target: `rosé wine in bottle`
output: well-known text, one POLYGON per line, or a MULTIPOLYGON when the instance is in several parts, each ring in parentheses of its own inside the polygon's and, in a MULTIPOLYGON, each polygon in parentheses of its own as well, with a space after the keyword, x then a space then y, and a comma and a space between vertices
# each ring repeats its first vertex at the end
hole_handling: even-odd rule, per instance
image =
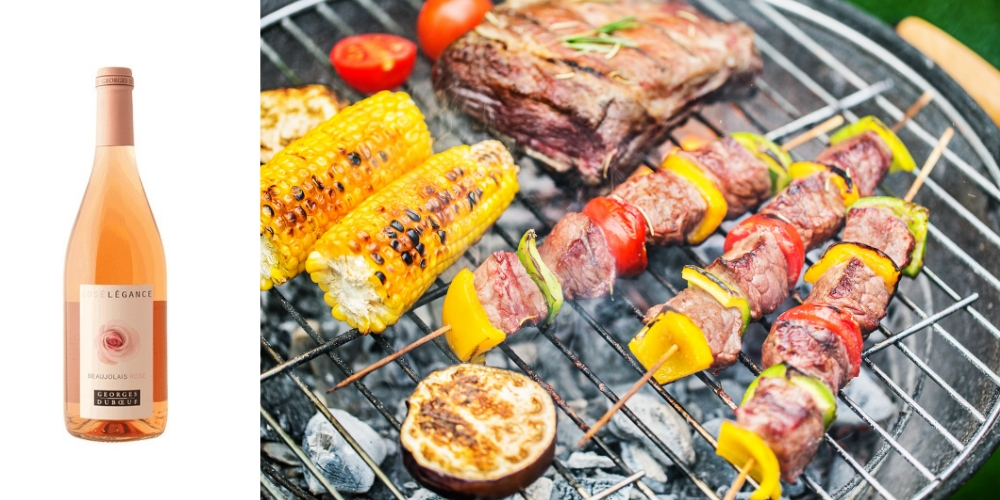
POLYGON ((129 68, 100 68, 97 78, 97 144, 93 169, 68 245, 65 269, 65 416, 67 430, 76 437, 102 441, 126 441, 156 437, 164 431, 167 415, 166 343, 166 268, 161 240, 138 173, 134 153, 132 110, 133 79, 129 68))

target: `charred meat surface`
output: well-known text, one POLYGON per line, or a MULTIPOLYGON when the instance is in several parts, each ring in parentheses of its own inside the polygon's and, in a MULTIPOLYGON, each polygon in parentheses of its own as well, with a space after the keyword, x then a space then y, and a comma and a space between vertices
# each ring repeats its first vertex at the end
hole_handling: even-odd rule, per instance
POLYGON ((876 132, 869 130, 829 147, 818 155, 814 162, 837 167, 849 173, 853 182, 857 185, 860 196, 865 197, 873 195, 878 184, 887 172, 892 162, 892 154, 888 146, 876 132))
POLYGON ((555 409, 550 396, 536 383, 524 375, 506 370, 474 364, 458 364, 432 373, 422 380, 407 401, 408 412, 400 430, 404 464, 411 475, 427 488, 449 498, 503 498, 527 487, 545 472, 554 457, 556 425, 555 409))
POLYGON ((556 275, 561 285, 565 298, 569 300, 601 297, 610 291, 616 278, 615 262, 601 229, 585 215, 578 213, 569 213, 556 224, 539 249, 542 260, 556 275))
POLYGON ((809 392, 794 385, 782 377, 761 379, 754 395, 747 403, 736 410, 737 422, 743 427, 754 432, 764 440, 775 454, 780 467, 782 479, 792 483, 802 472, 815 453, 824 433, 823 415, 813 400, 809 392))
POLYGON ((525 323, 532 325, 545 318, 548 310, 546 302, 540 290, 530 277, 515 253, 498 251, 492 254, 474 272, 474 284, 477 296, 486 311, 491 324, 509 335, 514 333, 525 323))
POLYGON ((611 193, 642 211, 648 225, 647 242, 656 246, 679 245, 684 244, 686 237, 699 223, 704 216, 707 206, 704 200, 693 184, 667 169, 660 169, 650 174, 630 178, 611 193))
POLYGON ((829 176, 837 175, 829 172, 821 172, 814 175, 793 181, 790 185, 761 209, 761 213, 777 215, 792 223, 798 231, 806 250, 815 248, 834 236, 844 222, 845 207, 839 189, 829 176))
POLYGON ((667 308, 671 308, 687 316, 699 327, 704 334, 713 355, 713 363, 709 369, 714 373, 718 373, 736 362, 743 342, 740 333, 742 322, 741 312, 735 308, 725 308, 711 295, 697 287, 689 287, 668 300, 666 304, 655 306, 647 312, 643 322, 648 323, 667 308))
POLYGON ((756 320, 776 310, 788 296, 787 283, 787 262, 773 234, 768 231, 759 231, 754 234, 736 242, 732 248, 708 266, 706 270, 731 285, 735 285, 743 293, 750 305, 752 318, 756 320))
POLYGON ((864 207, 851 210, 843 234, 843 241, 863 243, 880 250, 888 256, 900 269, 904 268, 909 264, 911 253, 915 244, 915 240, 906 223, 889 210, 877 207, 864 207))
POLYGON ((858 257, 827 270, 815 283, 805 302, 833 305, 849 312, 858 323, 866 340, 869 333, 877 328, 886 311, 891 295, 883 280, 870 269, 858 257))
POLYGON ((776 364, 785 363, 821 380, 835 392, 844 386, 850 380, 851 368, 846 348, 836 334, 814 323, 797 320, 780 320, 775 323, 762 348, 762 369, 776 364))
POLYGON ((704 171, 714 177, 728 204, 727 219, 733 219, 738 217, 768 198, 771 192, 771 183, 768 168, 766 164, 728 135, 718 140, 711 141, 695 151, 681 151, 677 154, 702 166, 704 171))
POLYGON ((640 161, 650 146, 663 140, 671 120, 695 100, 727 90, 744 93, 763 67, 760 56, 753 44, 753 31, 744 24, 717 22, 683 3, 642 0, 616 0, 610 3, 552 0, 502 3, 480 25, 448 47, 435 64, 431 78, 438 96, 491 128, 516 140, 532 155, 567 178, 590 185, 620 182, 640 161), (564 40, 567 36, 594 33, 595 28, 633 16, 636 24, 611 35, 628 39, 634 47, 607 45, 607 51, 578 50, 564 40))

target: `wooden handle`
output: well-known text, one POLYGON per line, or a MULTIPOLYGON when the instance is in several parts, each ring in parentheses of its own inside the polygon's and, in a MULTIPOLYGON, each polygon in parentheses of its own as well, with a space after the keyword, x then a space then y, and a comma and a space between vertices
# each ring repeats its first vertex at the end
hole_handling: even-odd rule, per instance
POLYGON ((914 46, 937 64, 968 92, 973 99, 981 106, 996 124, 1000 127, 1000 72, 980 56, 951 36, 924 20, 916 17, 907 17, 898 24, 896 28, 898 35, 914 46))

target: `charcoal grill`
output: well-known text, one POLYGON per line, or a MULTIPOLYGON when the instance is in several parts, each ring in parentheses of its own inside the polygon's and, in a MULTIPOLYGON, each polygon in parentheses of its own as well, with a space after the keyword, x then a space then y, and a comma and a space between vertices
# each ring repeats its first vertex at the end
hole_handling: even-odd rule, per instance
MULTIPOLYGON (((1000 272, 998 224, 1000 132, 983 112, 948 76, 882 25, 849 6, 825 0, 693 0, 698 9, 723 20, 739 19, 754 27, 766 67, 752 99, 707 105, 692 111, 686 124, 718 133, 752 129, 778 140, 839 111, 850 121, 871 113, 892 124, 923 91, 931 91, 936 99, 899 133, 920 164, 944 129, 951 124, 959 131, 916 200, 931 209, 927 265, 919 279, 902 283, 881 330, 872 334, 862 361, 901 410, 885 422, 876 421, 842 391, 839 399, 870 427, 870 446, 850 447, 828 434, 820 450, 854 469, 854 478, 836 491, 825 491, 814 470, 803 476, 805 498, 945 498, 988 459, 1000 437, 993 425, 1000 411, 1000 306, 1000 272)), ((352 343, 369 342, 388 354, 406 342, 395 335, 405 322, 427 334, 438 326, 440 305, 451 276, 462 266, 475 267, 489 251, 514 248, 521 233, 531 226, 543 234, 567 211, 581 207, 573 192, 554 195, 530 158, 520 157, 522 192, 489 234, 443 275, 399 324, 380 335, 366 337, 353 330, 325 336, 310 326, 287 285, 261 294, 261 356, 269 368, 261 374, 260 384, 274 384, 277 377, 288 377, 372 467, 380 484, 396 499, 405 499, 404 490, 367 457, 313 391, 301 369, 306 363, 327 356, 346 376, 354 372, 338 351, 352 343), (286 360, 287 346, 268 341, 268 329, 291 318, 319 346, 286 360)), ((569 419, 583 429, 589 424, 562 395, 568 388, 547 380, 516 352, 511 342, 548 342, 563 356, 544 363, 570 363, 611 402, 618 399, 606 382, 614 377, 634 381, 644 370, 622 345, 638 330, 645 307, 677 293, 680 266, 692 262, 703 266, 718 254, 727 225, 700 247, 652 249, 649 270, 636 281, 620 281, 611 297, 576 303, 563 314, 591 328, 575 338, 585 337, 631 374, 594 369, 556 329, 517 333, 498 349, 512 364, 541 384, 569 419), (595 301, 612 305, 595 309, 595 301)), ((263 1, 261 23, 261 89, 319 82, 352 101, 362 97, 342 84, 326 59, 336 40, 357 32, 380 31, 415 39, 414 24, 422 0, 304 0, 288 3, 263 1)), ((425 113, 438 151, 487 138, 488 134, 462 116, 439 106, 429 81, 431 63, 422 56, 405 88, 425 113)), ((631 470, 599 434, 590 446, 613 461, 625 479, 596 495, 589 495, 571 471, 557 460, 552 467, 586 500, 597 500, 630 483, 649 500, 657 498, 642 479, 643 471, 631 470)), ((314 498, 282 477, 265 454, 261 457, 261 497, 284 498, 279 486, 301 498, 314 498)), ((651 388, 689 423, 694 434, 714 447, 715 439, 668 389, 651 382, 651 388)), ((718 500, 721 481, 699 476, 695 468, 675 459, 681 478, 707 497, 718 500)), ((400 428, 397 416, 362 379, 353 385, 394 428, 400 428)), ((749 334, 739 368, 758 373, 751 346, 759 346, 770 325, 766 322, 749 334)), ((310 471, 316 468, 262 403, 261 415, 310 471)), ((673 459, 674 453, 626 406, 623 411, 657 448, 673 459)), ((895 173, 880 188, 887 194, 904 193, 914 176, 895 173)), ((736 406, 715 377, 702 373, 695 375, 729 408, 736 406)), ((394 363, 415 384, 426 371, 403 358, 394 363)), ((458 362, 441 338, 418 350, 441 350, 433 355, 458 362)), ((796 159, 812 158, 823 147, 819 140, 795 150, 796 159)), ((328 495, 340 500, 345 496, 324 482, 328 495)), ((680 128, 670 138, 679 144, 680 128)))

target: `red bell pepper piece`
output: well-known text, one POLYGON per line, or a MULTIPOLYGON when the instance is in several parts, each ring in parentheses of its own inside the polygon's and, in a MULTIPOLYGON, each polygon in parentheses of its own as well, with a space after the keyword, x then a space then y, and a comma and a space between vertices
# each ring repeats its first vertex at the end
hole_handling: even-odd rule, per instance
POLYGON ((841 340, 845 346, 851 366, 851 378, 858 376, 860 368, 863 339, 859 325, 850 314, 830 305, 810 303, 806 303, 791 309, 780 315, 776 321, 798 320, 815 324, 836 334, 841 340))
POLYGON ((648 262, 645 245, 646 225, 645 219, 640 211, 632 205, 616 199, 602 196, 593 199, 583 208, 582 213, 591 219, 602 231, 615 261, 617 274, 621 277, 632 277, 637 276, 645 270, 648 262))
POLYGON ((759 230, 768 230, 773 234, 787 262, 788 272, 788 289, 793 288, 798 280, 804 264, 805 251, 803 243, 798 233, 791 224, 772 214, 756 214, 741 222, 728 233, 724 245, 724 251, 728 252, 737 242, 755 233, 759 230))

